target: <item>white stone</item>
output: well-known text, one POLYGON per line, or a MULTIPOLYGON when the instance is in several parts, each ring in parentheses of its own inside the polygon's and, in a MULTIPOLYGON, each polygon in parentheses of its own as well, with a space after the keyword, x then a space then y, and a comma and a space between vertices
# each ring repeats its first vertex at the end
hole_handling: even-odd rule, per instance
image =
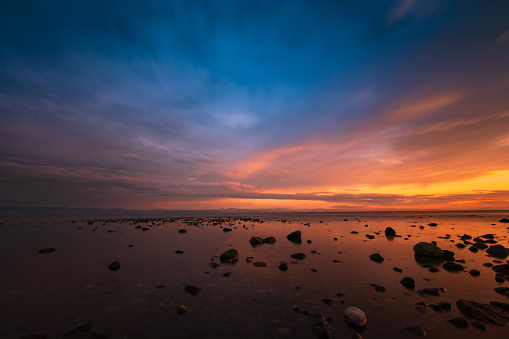
POLYGON ((360 327, 361 326, 365 325, 367 321, 365 314, 362 310, 356 307, 347 307, 349 308, 345 309, 344 314, 345 321, 351 325, 360 327))

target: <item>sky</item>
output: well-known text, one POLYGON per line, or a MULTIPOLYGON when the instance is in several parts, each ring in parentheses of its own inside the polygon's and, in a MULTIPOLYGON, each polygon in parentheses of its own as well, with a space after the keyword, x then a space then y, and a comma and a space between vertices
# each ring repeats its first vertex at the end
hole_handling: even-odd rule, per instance
POLYGON ((178 1, 1 1, 0 6, 0 206, 18 206, 201 210, 216 209, 278 209, 318 211, 465 209, 509 209, 509 2, 496 0, 470 1, 442 0, 234 1, 230 0, 178 1))

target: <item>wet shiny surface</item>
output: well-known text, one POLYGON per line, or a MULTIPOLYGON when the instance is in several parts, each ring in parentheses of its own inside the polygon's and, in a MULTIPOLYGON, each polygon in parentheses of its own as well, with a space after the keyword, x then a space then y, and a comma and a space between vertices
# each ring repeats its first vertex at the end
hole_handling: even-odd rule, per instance
POLYGON ((330 323, 336 328, 332 338, 350 338, 353 332, 360 332, 364 338, 403 338, 415 336, 403 330, 407 326, 420 326, 432 338, 483 338, 509 335, 509 328, 487 324, 489 331, 483 332, 471 326, 467 329, 455 328, 448 320, 461 315, 455 304, 460 298, 485 303, 494 300, 508 303, 509 299, 493 291, 494 287, 509 286, 509 282, 496 283, 494 271, 482 264, 496 260, 482 251, 475 253, 454 246, 463 234, 478 236, 492 232, 499 243, 508 247, 508 224, 497 222, 509 212, 469 212, 463 213, 411 212, 250 215, 249 220, 237 215, 218 223, 216 217, 200 219, 157 216, 148 222, 121 221, 115 217, 50 217, 2 218, 0 228, 0 274, 1 306, 0 338, 18 338, 27 333, 42 332, 54 339, 91 320, 97 331, 111 331, 111 338, 227 337, 236 338, 316 338, 312 326, 315 318, 294 311, 294 307, 336 318, 330 323), (465 272, 453 273, 445 271, 438 262, 439 272, 432 273, 415 259, 412 248, 417 242, 437 240, 438 247, 456 252, 455 258, 464 260, 465 272), (343 321, 343 310, 350 306, 361 308, 368 318, 367 325, 359 330, 349 326, 343 321), (452 311, 419 313, 412 309, 420 301, 432 304, 445 301, 452 303, 452 311), (219 254, 233 247, 239 251, 240 259, 236 264, 221 264, 219 254), (251 236, 276 237, 276 243, 253 247, 248 243, 251 236), (439 296, 420 296, 416 290, 435 287, 447 289, 439 296), (286 240, 286 234, 301 229, 303 243, 296 244, 286 240), (406 275, 415 279, 416 289, 408 290, 399 283, 406 275), (192 296, 183 290, 187 284, 203 288, 199 294, 192 296), (394 228, 400 237, 389 239, 383 234, 387 226, 394 228), (385 259, 381 264, 369 260, 369 256, 378 251, 385 259), (181 316, 176 314, 177 305, 186 305, 191 311, 181 316), (39 248, 56 247, 56 253, 38 254, 39 248), (117 259, 120 263, 119 271, 110 271, 107 266, 117 259), (306 260, 296 260, 289 256, 297 252, 306 253, 306 260), (265 262, 268 267, 256 267, 245 260, 253 256, 252 262, 265 262), (331 305, 323 304, 322 298, 335 298, 340 302, 331 305), (479 278, 467 274, 472 268, 481 271, 479 278), (387 291, 378 293, 371 284, 382 285, 387 291), (288 272, 277 269, 281 262, 288 263, 288 272), (214 269, 209 266, 211 260, 222 265, 214 269), (232 232, 223 232, 224 227, 232 228, 232 232), (449 240, 437 237, 450 234, 449 240), (394 271, 394 267, 402 268, 402 273, 394 271), (178 233, 178 229, 186 229, 187 233, 178 233), (137 225, 149 228, 143 232, 137 225), (436 227, 427 225, 432 222, 438 223, 436 227), (94 219, 93 226, 86 222, 94 219))

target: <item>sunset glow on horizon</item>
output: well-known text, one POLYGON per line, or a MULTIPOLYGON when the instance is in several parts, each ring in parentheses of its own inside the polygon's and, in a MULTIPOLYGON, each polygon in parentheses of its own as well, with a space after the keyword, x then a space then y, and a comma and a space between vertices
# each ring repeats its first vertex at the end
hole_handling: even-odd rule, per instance
POLYGON ((0 207, 17 206, 198 210, 239 209, 326 211, 509 209, 509 3, 496 1, 475 2, 398 0, 385 2, 371 1, 152 1, 136 4, 113 1, 63 2, 53 6, 43 2, 4 2, 0 7, 0 207))

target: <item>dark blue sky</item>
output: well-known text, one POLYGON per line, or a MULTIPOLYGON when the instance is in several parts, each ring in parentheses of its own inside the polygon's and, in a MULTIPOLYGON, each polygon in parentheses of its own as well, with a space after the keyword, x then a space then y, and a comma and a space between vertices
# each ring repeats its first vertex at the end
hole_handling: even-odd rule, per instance
MULTIPOLYGON (((357 208, 407 207, 400 204, 421 193, 468 194, 481 190, 488 195, 495 191, 491 184, 471 182, 493 174, 504 179, 509 169, 508 151, 509 35, 509 3, 502 1, 395 1, 152 1, 131 3, 126 1, 3 1, 0 11, 0 205, 162 208, 279 207, 302 208, 357 208)), ((416 197, 407 206, 420 206, 416 197)), ((508 185, 496 190, 506 192, 508 185)))

